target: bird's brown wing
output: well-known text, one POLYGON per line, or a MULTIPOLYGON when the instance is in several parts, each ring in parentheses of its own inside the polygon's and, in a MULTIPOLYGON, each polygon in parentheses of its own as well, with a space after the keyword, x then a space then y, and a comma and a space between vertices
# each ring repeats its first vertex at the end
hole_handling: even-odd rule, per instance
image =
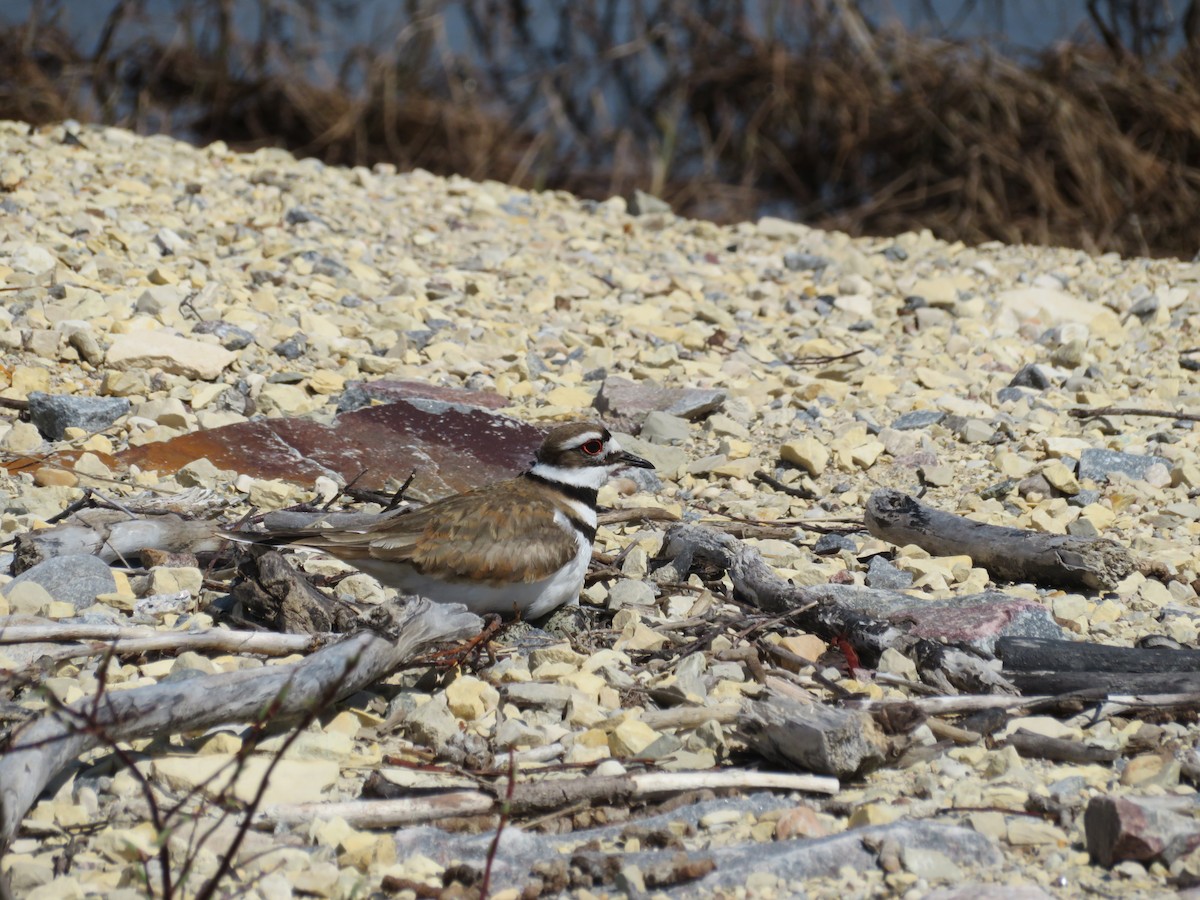
POLYGON ((528 493, 519 481, 500 491, 475 491, 450 497, 411 512, 385 519, 367 529, 356 531, 318 531, 295 538, 291 542, 320 549, 351 562, 357 557, 407 563, 420 572, 433 572, 445 577, 484 582, 534 582, 548 577, 576 556, 578 548, 574 535, 555 519, 553 507, 543 502, 527 506, 528 493))

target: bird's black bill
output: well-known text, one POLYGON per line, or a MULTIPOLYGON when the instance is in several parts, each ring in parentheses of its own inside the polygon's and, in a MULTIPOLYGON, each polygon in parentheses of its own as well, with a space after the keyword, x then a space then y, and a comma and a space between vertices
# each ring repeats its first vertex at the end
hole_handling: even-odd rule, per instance
POLYGON ((614 460, 614 462, 633 467, 654 469, 656 467, 648 460, 628 452, 621 451, 614 460))

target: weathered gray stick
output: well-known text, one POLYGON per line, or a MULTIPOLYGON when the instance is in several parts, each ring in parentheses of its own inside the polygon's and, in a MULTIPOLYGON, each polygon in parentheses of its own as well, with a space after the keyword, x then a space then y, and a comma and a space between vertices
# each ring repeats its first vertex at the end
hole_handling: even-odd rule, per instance
MULTIPOLYGON (((696 772, 648 772, 614 776, 518 783, 506 802, 513 814, 525 814, 565 808, 578 803, 599 801, 611 803, 632 798, 705 789, 768 789, 833 794, 839 792, 839 782, 834 778, 816 775, 725 769, 696 772)), ((259 827, 308 822, 317 817, 340 817, 353 827, 385 829, 453 816, 480 815, 499 811, 501 803, 496 794, 483 791, 459 790, 423 797, 350 801, 340 803, 281 805, 265 808, 255 820, 259 827)))
POLYGON ((1029 582, 1095 590, 1110 588, 1134 571, 1135 563, 1126 549, 1109 540, 1049 534, 986 524, 929 507, 906 495, 890 489, 880 489, 873 492, 866 505, 864 520, 868 529, 873 535, 898 546, 914 544, 937 556, 968 555, 976 565, 987 569, 994 581, 1029 582))
POLYGON ((951 694, 956 688, 973 692, 1016 692, 1012 686, 989 661, 954 647, 909 635, 901 626, 865 615, 845 605, 844 600, 877 593, 871 590, 850 585, 795 586, 774 572, 754 548, 728 535, 700 525, 680 525, 669 529, 664 549, 678 575, 684 578, 696 563, 704 562, 727 570, 734 586, 735 596, 768 612, 794 611, 790 621, 824 637, 845 639, 871 662, 890 647, 912 658, 924 680, 951 694))
POLYGON ((78 701, 63 710, 54 710, 18 733, 0 763, 0 851, 13 841, 24 815, 50 780, 69 762, 91 749, 113 742, 210 728, 222 724, 253 721, 271 709, 281 719, 308 712, 316 704, 347 695, 383 677, 433 643, 461 639, 480 629, 482 621, 459 605, 437 604, 423 599, 413 603, 395 627, 395 638, 362 632, 292 665, 243 670, 103 694, 78 701))

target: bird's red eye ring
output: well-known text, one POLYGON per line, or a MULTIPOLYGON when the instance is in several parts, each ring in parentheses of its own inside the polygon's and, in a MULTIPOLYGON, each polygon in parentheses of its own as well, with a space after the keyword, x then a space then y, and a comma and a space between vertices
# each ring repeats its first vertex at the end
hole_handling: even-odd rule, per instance
POLYGON ((604 447, 604 443, 598 439, 591 439, 581 445, 579 449, 587 455, 592 456, 600 454, 604 447))

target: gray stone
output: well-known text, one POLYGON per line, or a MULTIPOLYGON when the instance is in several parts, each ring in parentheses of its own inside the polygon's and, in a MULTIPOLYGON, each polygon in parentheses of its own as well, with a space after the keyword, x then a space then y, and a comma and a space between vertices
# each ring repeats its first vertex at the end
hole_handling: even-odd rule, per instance
POLYGON ((961 440, 966 443, 980 443, 988 441, 994 436, 995 430, 986 422, 979 419, 962 416, 947 416, 944 422, 945 426, 961 440))
POLYGON ((59 440, 63 438, 65 429, 69 427, 78 427, 93 433, 108 427, 130 410, 130 400, 120 397, 95 397, 64 395, 52 395, 41 392, 31 392, 28 397, 30 419, 44 437, 50 440, 59 440))
POLYGON ((643 607, 651 605, 655 602, 654 591, 650 584, 643 581, 632 579, 620 579, 610 587, 608 605, 612 609, 618 609, 631 606, 636 607, 643 607))
POLYGON ((672 214, 671 206, 666 202, 639 189, 635 189, 633 198, 629 203, 629 211, 631 215, 639 216, 653 214, 672 214))
POLYGON ((690 437, 690 426, 687 420, 667 413, 655 410, 647 414, 639 434, 643 439, 657 444, 677 444, 686 442, 690 437))
POLYGON ((146 289, 138 298, 135 305, 136 311, 154 316, 159 316, 169 310, 177 310, 187 293, 183 289, 175 285, 155 285, 146 289))
MULTIPOLYGON (((675 883, 661 892, 671 898, 709 897, 745 887, 747 878, 756 873, 769 873, 786 885, 801 885, 808 879, 837 876, 843 866, 864 872, 878 868, 878 852, 871 849, 889 842, 912 851, 937 851, 951 864, 977 871, 999 865, 1004 859, 991 839, 969 828, 924 820, 901 820, 888 825, 860 828, 823 838, 760 843, 750 840, 688 853, 688 859, 710 858, 717 866, 706 876, 695 881, 675 883)), ((559 835, 512 829, 502 831, 494 858, 492 886, 497 889, 524 885, 533 864, 571 852, 602 865, 606 853, 579 849, 583 846, 598 846, 620 838, 625 823, 559 835)), ((487 861, 495 834, 449 834, 436 827, 405 828, 396 833, 397 856, 401 858, 422 854, 445 866, 457 861, 482 869, 487 861)), ((702 818, 711 814, 738 812, 761 817, 769 811, 787 809, 795 803, 784 797, 754 794, 745 797, 710 800, 639 820, 637 824, 648 832, 685 827, 703 832, 702 818)), ((669 848, 623 853, 621 862, 646 872, 669 863, 677 866, 680 850, 669 848)))
POLYGON ((459 724, 457 719, 449 710, 444 694, 437 694, 428 702, 417 707, 407 714, 401 725, 407 739, 436 751, 448 744, 459 733, 459 724))
POLYGON ((1016 489, 1019 483, 1016 479, 1006 479, 988 486, 980 491, 980 497, 985 500, 997 499, 1001 499, 1005 497, 1015 489, 1016 489))
POLYGON ((606 378, 592 405, 600 412, 611 416, 640 418, 650 411, 657 410, 691 420, 698 419, 719 409, 725 401, 726 392, 713 389, 685 388, 665 388, 650 381, 636 382, 617 376, 606 378))
POLYGON ((1132 479, 1145 480, 1151 468, 1156 465, 1166 465, 1169 470, 1170 466, 1162 457, 1132 454, 1100 448, 1090 448, 1082 451, 1080 455, 1078 476, 1080 480, 1103 481, 1112 473, 1120 473, 1132 479))
POLYGON ((1028 364, 1019 370, 1009 382, 1009 387, 1029 388, 1037 390, 1044 390, 1050 387, 1052 382, 1048 374, 1043 367, 1037 364, 1028 364))
POLYGON ((783 254, 783 266, 790 271, 813 271, 820 272, 831 264, 831 260, 827 257, 821 255, 795 251, 783 254))
POLYGON ((506 685, 503 692, 506 701, 513 703, 519 707, 538 707, 547 709, 562 710, 573 697, 572 689, 565 685, 536 682, 526 682, 506 685))
POLYGON ((57 601, 69 602, 78 609, 83 609, 92 605, 97 595, 117 591, 116 581, 108 565, 94 555, 72 554, 48 559, 24 571, 2 589, 6 596, 17 585, 30 581, 41 586, 57 601))
POLYGON ((638 756, 651 759, 658 759, 669 756, 683 748, 683 741, 673 734, 663 734, 649 745, 638 752, 638 756))
POLYGON ((936 410, 917 410, 900 415, 893 421, 892 427, 897 430, 915 430, 922 429, 941 422, 946 418, 946 414, 936 410))
POLYGON ((854 540, 846 535, 836 534, 824 534, 819 537, 814 545, 814 553, 821 555, 832 555, 845 550, 852 552, 857 551, 857 546, 854 540))
POLYGON ((1095 489, 1079 490, 1075 495, 1070 496, 1066 499, 1069 505, 1080 507, 1085 507, 1099 501, 1102 495, 1100 491, 1095 489))
POLYGON ((1036 885, 988 884, 976 882, 937 889, 925 895, 925 900, 1053 900, 1053 896, 1036 885))
POLYGON ((956 881, 962 878, 962 869, 937 848, 903 846, 900 850, 900 859, 905 869, 918 877, 935 881, 956 881))
POLYGON ((910 587, 915 579, 913 573, 899 569, 882 556, 873 556, 864 579, 866 584, 870 588, 890 590, 904 590, 910 587))
POLYGON ((664 478, 672 478, 679 469, 690 461, 691 455, 684 449, 668 445, 653 443, 647 440, 620 432, 613 433, 622 448, 648 460, 655 465, 655 470, 635 469, 625 471, 624 476, 636 476, 640 474, 654 477, 656 472, 664 478))
POLYGON ((252 333, 240 327, 221 321, 203 321, 196 324, 192 329, 193 333, 216 335, 221 344, 226 350, 235 351, 243 349, 253 341, 254 337, 252 333))
POLYGON ((1009 386, 1002 388, 997 392, 996 397, 998 403, 1016 402, 1028 396, 1034 396, 1036 392, 1029 389, 1009 386))

